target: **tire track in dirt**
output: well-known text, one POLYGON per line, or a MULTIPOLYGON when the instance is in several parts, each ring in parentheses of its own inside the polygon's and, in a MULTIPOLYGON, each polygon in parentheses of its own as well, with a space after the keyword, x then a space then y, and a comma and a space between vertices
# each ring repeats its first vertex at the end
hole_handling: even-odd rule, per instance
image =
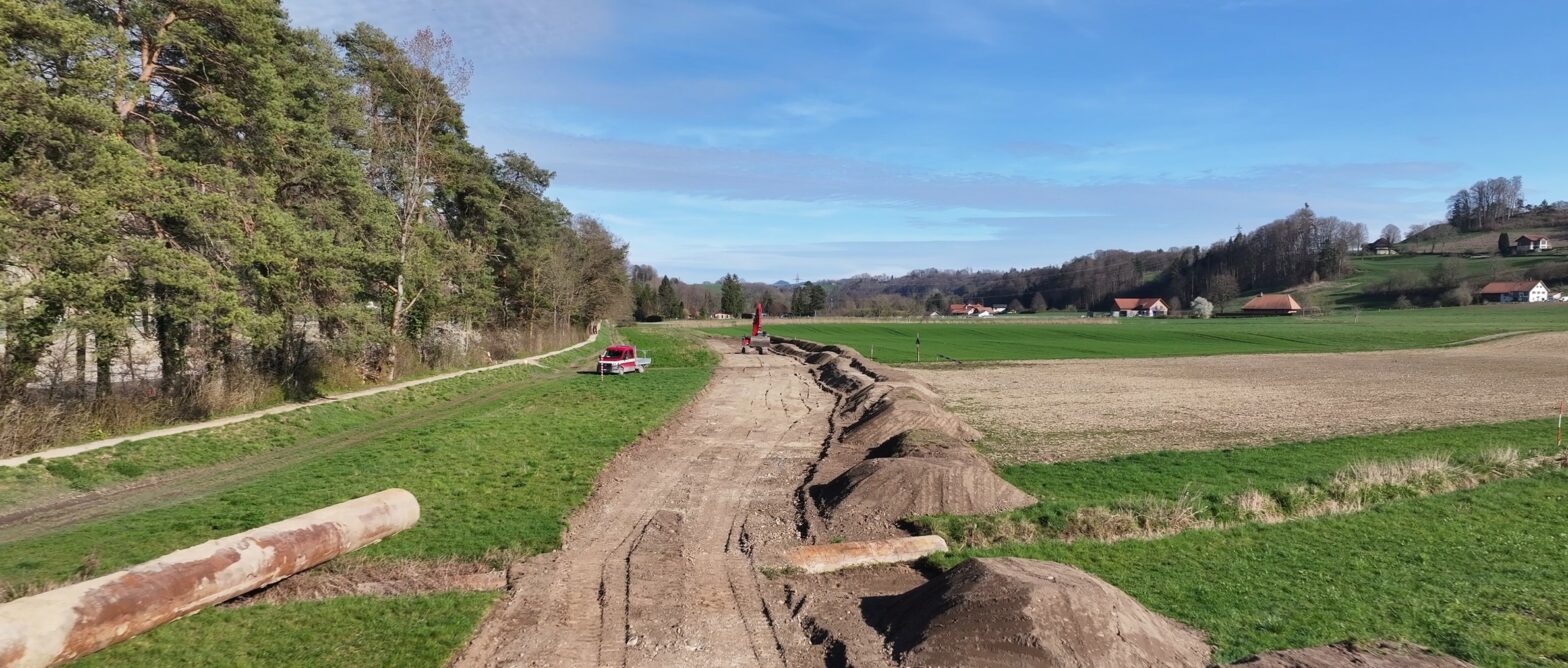
POLYGON ((776 563, 783 550, 797 542, 795 494, 829 434, 829 418, 837 398, 818 386, 801 363, 781 355, 738 356, 726 345, 713 380, 697 399, 659 431, 629 448, 606 468, 590 501, 574 514, 561 550, 529 561, 515 570, 511 597, 496 606, 455 666, 546 666, 569 665, 654 666, 783 666, 790 648, 806 643, 794 621, 781 622, 794 628, 777 628, 765 605, 764 584, 756 563, 776 563))
POLYGON ((415 429, 474 410, 482 410, 521 389, 559 376, 555 374, 540 374, 523 380, 486 387, 467 395, 377 421, 363 428, 310 438, 293 445, 203 467, 181 469, 150 475, 124 483, 78 494, 12 508, 0 515, 0 544, 43 535, 71 525, 170 506, 233 487, 281 470, 343 451, 401 431, 415 429))

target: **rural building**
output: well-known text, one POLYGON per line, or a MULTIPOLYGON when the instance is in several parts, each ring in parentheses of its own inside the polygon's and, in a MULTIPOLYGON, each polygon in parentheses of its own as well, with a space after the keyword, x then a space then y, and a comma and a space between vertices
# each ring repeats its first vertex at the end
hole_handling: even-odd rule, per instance
POLYGON ((717 312, 712 314, 711 318, 716 319, 732 319, 735 317, 730 314, 722 312, 717 312))
POLYGON ((1113 303, 1112 315, 1119 317, 1159 317, 1168 315, 1170 308, 1159 298, 1114 298, 1113 303))
POLYGON ((1548 290, 1542 281, 1498 281, 1486 284, 1481 290, 1482 301, 1505 303, 1528 302, 1544 302, 1548 300, 1548 290))
POLYGON ((1398 252, 1393 243, 1385 238, 1381 238, 1371 243, 1366 244, 1364 248, 1366 253, 1376 255, 1397 255, 1398 252))
POLYGON ((1254 315, 1295 315, 1301 311, 1303 307, 1289 294, 1260 294, 1242 307, 1243 314, 1254 315))
POLYGON ((949 307, 949 315, 958 316, 975 316, 988 315, 992 314, 993 309, 979 304, 951 304, 949 307))
POLYGON ((1515 250, 1521 252, 1536 252, 1550 250, 1551 246, 1549 238, 1541 235, 1521 235, 1515 241, 1515 250))

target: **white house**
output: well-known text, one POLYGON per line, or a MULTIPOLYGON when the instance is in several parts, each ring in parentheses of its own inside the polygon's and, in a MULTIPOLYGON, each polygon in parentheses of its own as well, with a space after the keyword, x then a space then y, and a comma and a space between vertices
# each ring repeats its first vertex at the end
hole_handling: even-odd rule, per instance
POLYGON ((1515 249, 1519 252, 1536 252, 1550 250, 1551 246, 1549 238, 1541 235, 1527 235, 1520 235, 1515 241, 1515 249))
POLYGON ((1122 317, 1158 317, 1168 315, 1169 309, 1162 299, 1156 298, 1114 298, 1113 303, 1113 316, 1122 317))
POLYGON ((1549 292, 1542 281, 1498 281, 1486 284, 1480 291, 1483 301, 1505 303, 1542 302, 1548 301, 1549 292))

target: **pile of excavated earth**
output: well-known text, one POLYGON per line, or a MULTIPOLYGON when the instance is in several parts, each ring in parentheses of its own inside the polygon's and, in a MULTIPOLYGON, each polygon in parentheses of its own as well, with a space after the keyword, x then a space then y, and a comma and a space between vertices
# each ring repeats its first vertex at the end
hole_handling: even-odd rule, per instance
MULTIPOLYGON (((1145 608, 1133 598, 1095 576, 1063 564, 1015 558, 972 559, 931 578, 906 565, 780 578, 785 614, 802 624, 828 664, 938 666, 1210 666, 1211 650, 1202 633, 1145 608)), ((857 556, 884 551, 876 540, 904 535, 898 520, 918 515, 995 513, 1030 506, 1035 500, 998 476, 988 461, 971 446, 982 435, 945 408, 938 393, 913 375, 869 361, 850 348, 775 338, 774 351, 803 360, 820 384, 840 396, 829 445, 807 480, 809 540, 877 542, 843 543, 844 565, 858 565, 857 556)), ((1235 664, 1268 668, 1308 668, 1351 665, 1393 668, 1445 668, 1469 664, 1412 645, 1384 643, 1366 647, 1344 644, 1256 655, 1235 664)))
POLYGON ((998 512, 1030 506, 1036 500, 997 476, 988 462, 970 445, 982 435, 942 406, 942 400, 929 386, 907 374, 863 359, 851 349, 797 341, 775 343, 775 351, 803 359, 820 383, 843 397, 834 418, 841 431, 807 484, 826 533, 837 540, 887 537, 889 527, 904 517, 937 514, 977 514, 998 512))

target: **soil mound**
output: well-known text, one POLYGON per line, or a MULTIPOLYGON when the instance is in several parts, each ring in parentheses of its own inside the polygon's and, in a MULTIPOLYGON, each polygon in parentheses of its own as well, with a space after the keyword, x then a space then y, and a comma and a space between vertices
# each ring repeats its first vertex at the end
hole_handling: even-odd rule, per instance
POLYGON ((1473 668, 1472 664, 1434 652, 1418 645, 1396 642, 1382 641, 1366 646, 1348 641, 1325 646, 1264 653, 1243 659, 1230 665, 1251 668, 1339 668, 1347 666, 1366 668, 1473 668))
POLYGON ((1094 576, 1062 564, 1013 558, 971 559, 911 592, 869 603, 868 616, 876 619, 892 642, 894 654, 904 665, 919 666, 1152 666, 1206 666, 1211 651, 1200 633, 1148 610, 1131 597, 1094 576))
POLYGON ((804 357, 808 354, 803 350, 792 344, 786 343, 775 343, 773 347, 774 352, 799 358, 804 357))
POLYGON ((821 381, 826 385, 843 394, 852 394, 863 390, 871 386, 876 382, 875 378, 864 373, 844 357, 839 357, 818 367, 818 374, 821 381))
POLYGON ((859 529, 885 527, 907 517, 941 513, 971 515, 1006 511, 1032 505, 1036 500, 997 476, 985 462, 952 458, 916 457, 868 458, 816 490, 820 507, 825 509, 829 528, 839 535, 860 535, 859 529))
POLYGON ((875 447, 905 433, 916 430, 933 431, 967 443, 980 439, 982 434, 953 414, 932 402, 889 395, 869 410, 865 417, 845 431, 842 438, 843 442, 869 447, 875 447))
MULTIPOLYGON (((831 352, 823 351, 807 354, 802 351, 806 362, 811 365, 816 366, 831 362, 838 358, 837 354, 831 352)), ((790 344, 775 344, 776 346, 781 347, 790 344)))
POLYGON ((868 457, 875 458, 902 457, 956 460, 986 464, 987 460, 966 442, 941 432, 918 429, 906 433, 888 441, 871 451, 868 457))

